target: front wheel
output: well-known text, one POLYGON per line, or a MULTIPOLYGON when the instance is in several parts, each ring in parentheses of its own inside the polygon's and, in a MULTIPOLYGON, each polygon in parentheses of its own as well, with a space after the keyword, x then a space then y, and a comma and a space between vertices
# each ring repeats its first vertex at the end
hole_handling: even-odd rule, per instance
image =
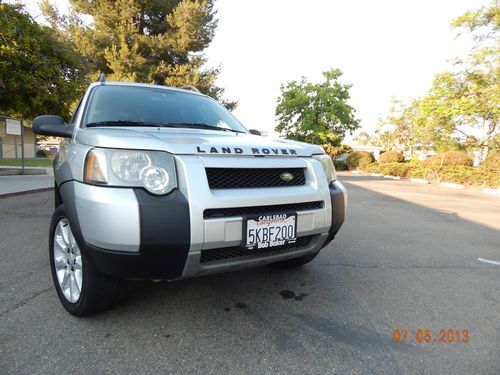
POLYGON ((63 205, 59 205, 54 212, 51 223, 49 245, 49 253, 52 276, 58 296, 64 308, 73 315, 81 316, 90 314, 110 308, 118 303, 124 295, 125 287, 125 281, 110 277, 97 272, 94 267, 86 258, 84 253, 80 250, 72 231, 63 205))
POLYGON ((300 257, 287 260, 274 263, 271 264, 273 267, 286 269, 299 267, 308 263, 315 259, 316 257, 319 253, 319 251, 317 251, 317 252, 300 257))

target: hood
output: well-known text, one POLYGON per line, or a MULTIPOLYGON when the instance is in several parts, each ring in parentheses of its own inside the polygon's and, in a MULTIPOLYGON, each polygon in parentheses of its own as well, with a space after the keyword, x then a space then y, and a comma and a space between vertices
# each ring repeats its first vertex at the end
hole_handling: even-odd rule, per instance
POLYGON ((236 155, 287 156, 293 157, 298 156, 308 156, 325 153, 320 146, 300 142, 280 139, 274 139, 248 134, 197 129, 147 128, 115 128, 100 128, 78 129, 75 136, 75 142, 92 146, 111 148, 136 149, 166 151, 173 154, 179 154, 192 155, 196 154, 205 155, 236 155))

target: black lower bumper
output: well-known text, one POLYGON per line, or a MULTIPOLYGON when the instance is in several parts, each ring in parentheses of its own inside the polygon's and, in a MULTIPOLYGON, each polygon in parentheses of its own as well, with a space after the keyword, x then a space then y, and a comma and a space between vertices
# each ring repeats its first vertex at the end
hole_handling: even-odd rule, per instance
POLYGON ((103 249, 89 244, 84 241, 75 207, 73 184, 62 184, 60 190, 66 213, 76 240, 87 259, 101 273, 121 278, 162 279, 175 279, 182 275, 186 262, 190 246, 190 221, 188 201, 180 191, 176 190, 165 196, 154 196, 141 189, 134 189, 139 205, 141 232, 141 243, 139 252, 133 253, 103 249))
POLYGON ((331 226, 327 240, 324 245, 325 246, 334 239, 336 234, 337 234, 345 220, 345 210, 346 204, 345 199, 346 199, 344 190, 342 190, 340 186, 332 182, 329 187, 330 189, 330 196, 332 208, 332 221, 331 226))
POLYGON ((171 253, 168 249, 147 251, 148 252, 131 253, 112 251, 96 247, 88 244, 84 244, 84 251, 87 258, 98 271, 104 274, 120 278, 131 279, 160 279, 171 280, 180 277, 183 272, 187 257, 187 253, 183 256, 179 256, 171 253))

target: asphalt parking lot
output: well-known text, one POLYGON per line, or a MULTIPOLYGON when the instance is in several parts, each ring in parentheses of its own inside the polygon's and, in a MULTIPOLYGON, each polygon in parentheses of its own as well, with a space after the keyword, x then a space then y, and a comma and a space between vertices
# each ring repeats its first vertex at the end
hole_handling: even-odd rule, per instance
POLYGON ((133 282, 123 304, 109 312, 78 319, 65 312, 59 303, 50 278, 47 251, 47 233, 53 205, 52 191, 0 199, 0 374, 35 373, 199 373, 366 374, 409 373, 500 374, 500 266, 481 262, 477 258, 500 261, 500 198, 483 194, 366 176, 345 174, 341 177, 349 192, 348 218, 337 238, 316 260, 301 269, 283 270, 266 267, 169 283, 133 282), (440 329, 469 331, 469 342, 439 342, 440 329), (393 342, 394 329, 409 330, 406 344, 393 342), (431 341, 418 343, 415 334, 418 329, 430 331, 431 341))

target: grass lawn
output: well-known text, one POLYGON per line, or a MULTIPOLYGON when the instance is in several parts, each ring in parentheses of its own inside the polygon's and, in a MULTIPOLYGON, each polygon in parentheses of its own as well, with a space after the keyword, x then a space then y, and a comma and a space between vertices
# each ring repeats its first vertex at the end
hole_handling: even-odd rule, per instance
MULTIPOLYGON (((29 158, 25 159, 25 166, 28 167, 51 167, 52 165, 52 160, 54 159, 46 158, 34 158, 28 159, 29 158)), ((0 166, 21 166, 21 159, 0 159, 0 166)))

